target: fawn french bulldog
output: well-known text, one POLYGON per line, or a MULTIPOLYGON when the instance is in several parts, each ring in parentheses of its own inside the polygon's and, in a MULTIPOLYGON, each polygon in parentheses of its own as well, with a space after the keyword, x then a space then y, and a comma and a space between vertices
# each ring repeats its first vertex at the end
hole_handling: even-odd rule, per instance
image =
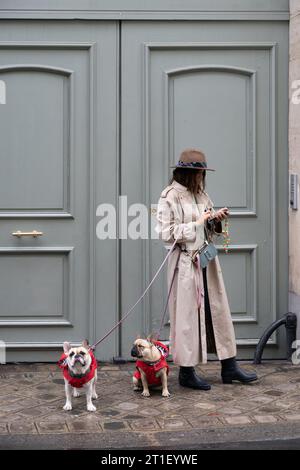
POLYGON ((162 386, 162 397, 169 397, 170 395, 168 388, 167 380, 169 369, 166 359, 169 353, 168 347, 158 341, 152 341, 139 338, 134 342, 131 352, 132 357, 137 357, 136 366, 136 371, 133 377, 133 385, 135 391, 143 389, 142 396, 146 397, 150 397, 149 386, 162 386))

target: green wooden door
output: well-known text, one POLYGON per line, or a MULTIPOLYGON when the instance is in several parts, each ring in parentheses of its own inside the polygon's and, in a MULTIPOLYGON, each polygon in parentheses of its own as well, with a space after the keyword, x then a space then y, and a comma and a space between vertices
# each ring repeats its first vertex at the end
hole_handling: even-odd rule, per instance
MULTIPOLYGON (((6 103, 0 106, 0 336, 7 343, 7 360, 56 360, 63 340, 78 342, 87 337, 92 341, 110 327, 116 320, 116 290, 110 286, 116 286, 117 279, 115 257, 117 240, 101 241, 96 238, 96 209, 101 200, 116 205, 117 121, 116 117, 117 87, 117 62, 118 24, 114 22, 69 23, 37 21, 33 23, 25 22, 2 22, 0 30, 0 80, 6 84, 6 103), (29 232, 34 230, 44 233, 39 236, 13 236, 14 231, 29 232), (104 171, 109 161, 109 170, 104 171)), ((117 340, 112 339, 99 354, 108 358, 117 353, 117 340)))
MULTIPOLYGON (((198 147, 206 153, 209 164, 218 171, 207 176, 207 188, 216 208, 228 206, 231 214, 229 225, 231 240, 230 253, 225 255, 220 245, 219 255, 235 328, 240 357, 251 358, 255 347, 264 329, 279 316, 287 312, 287 299, 288 245, 286 237, 287 217, 287 191, 288 59, 288 24, 273 22, 185 22, 167 23, 149 22, 124 22, 122 28, 122 194, 129 194, 129 201, 143 201, 148 206, 156 203, 171 174, 170 165, 177 161, 181 150, 186 147, 198 147)), ((123 302, 127 306, 135 298, 151 278, 166 253, 160 240, 136 242, 124 240, 122 256, 123 302), (132 276, 125 276, 130 268, 132 276)), ((156 283, 141 309, 137 324, 135 319, 125 325, 122 334, 124 356, 128 355, 133 330, 148 333, 157 329, 167 293, 165 277, 156 283)), ((284 338, 273 336, 266 354, 272 357, 284 357, 284 338)), ((168 337, 167 324, 163 336, 168 337)))

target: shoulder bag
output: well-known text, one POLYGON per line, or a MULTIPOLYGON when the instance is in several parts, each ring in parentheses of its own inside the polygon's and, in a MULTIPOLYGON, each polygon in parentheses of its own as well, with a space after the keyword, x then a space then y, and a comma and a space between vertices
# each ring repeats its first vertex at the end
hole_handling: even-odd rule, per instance
MULTIPOLYGON (((204 222, 204 231, 206 239, 203 244, 197 251, 193 257, 194 259, 199 253, 200 264, 201 268, 205 268, 211 260, 215 258, 217 256, 218 252, 214 244, 213 243, 208 241, 209 239, 207 231, 206 222, 204 222)), ((196 200, 194 195, 195 202, 198 210, 197 200, 196 202, 196 200)))

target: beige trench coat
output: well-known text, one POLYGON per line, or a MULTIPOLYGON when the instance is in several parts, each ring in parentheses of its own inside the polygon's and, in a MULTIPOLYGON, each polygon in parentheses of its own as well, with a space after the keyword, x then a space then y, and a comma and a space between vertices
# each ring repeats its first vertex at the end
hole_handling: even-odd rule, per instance
MULTIPOLYGON (((207 282, 215 344, 215 351, 208 351, 205 318, 204 293, 202 268, 192 261, 191 257, 176 245, 168 260, 168 289, 171 282, 178 255, 180 252, 178 266, 169 300, 170 328, 170 350, 172 354, 174 363, 183 366, 194 366, 201 362, 206 364, 208 352, 215 352, 220 360, 236 356, 236 344, 230 309, 218 256, 209 262, 207 266, 207 282), (196 298, 200 291, 201 295, 200 302, 196 298)), ((186 248, 189 254, 194 254, 196 247, 203 245, 204 235, 204 225, 194 224, 206 207, 211 208, 214 214, 213 204, 207 192, 197 194, 195 199, 190 191, 178 182, 174 181, 162 191, 157 208, 157 230, 160 238, 165 242, 166 248, 170 248, 177 236, 177 243, 186 248)), ((216 224, 213 229, 209 231, 210 240, 216 241, 216 237, 222 237, 219 229, 218 233, 216 224)), ((219 228, 223 225, 219 222, 219 228)))

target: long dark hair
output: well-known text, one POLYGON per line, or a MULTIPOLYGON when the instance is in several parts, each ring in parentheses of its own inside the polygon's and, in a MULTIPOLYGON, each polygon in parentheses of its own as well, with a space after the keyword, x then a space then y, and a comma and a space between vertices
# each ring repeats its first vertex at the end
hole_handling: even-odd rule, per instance
POLYGON ((205 190, 206 184, 206 170, 197 170, 184 168, 175 168, 173 171, 173 175, 168 183, 171 184, 174 180, 188 188, 189 191, 193 193, 202 192, 205 190), (201 171, 203 175, 200 184, 197 181, 197 174, 201 171))

